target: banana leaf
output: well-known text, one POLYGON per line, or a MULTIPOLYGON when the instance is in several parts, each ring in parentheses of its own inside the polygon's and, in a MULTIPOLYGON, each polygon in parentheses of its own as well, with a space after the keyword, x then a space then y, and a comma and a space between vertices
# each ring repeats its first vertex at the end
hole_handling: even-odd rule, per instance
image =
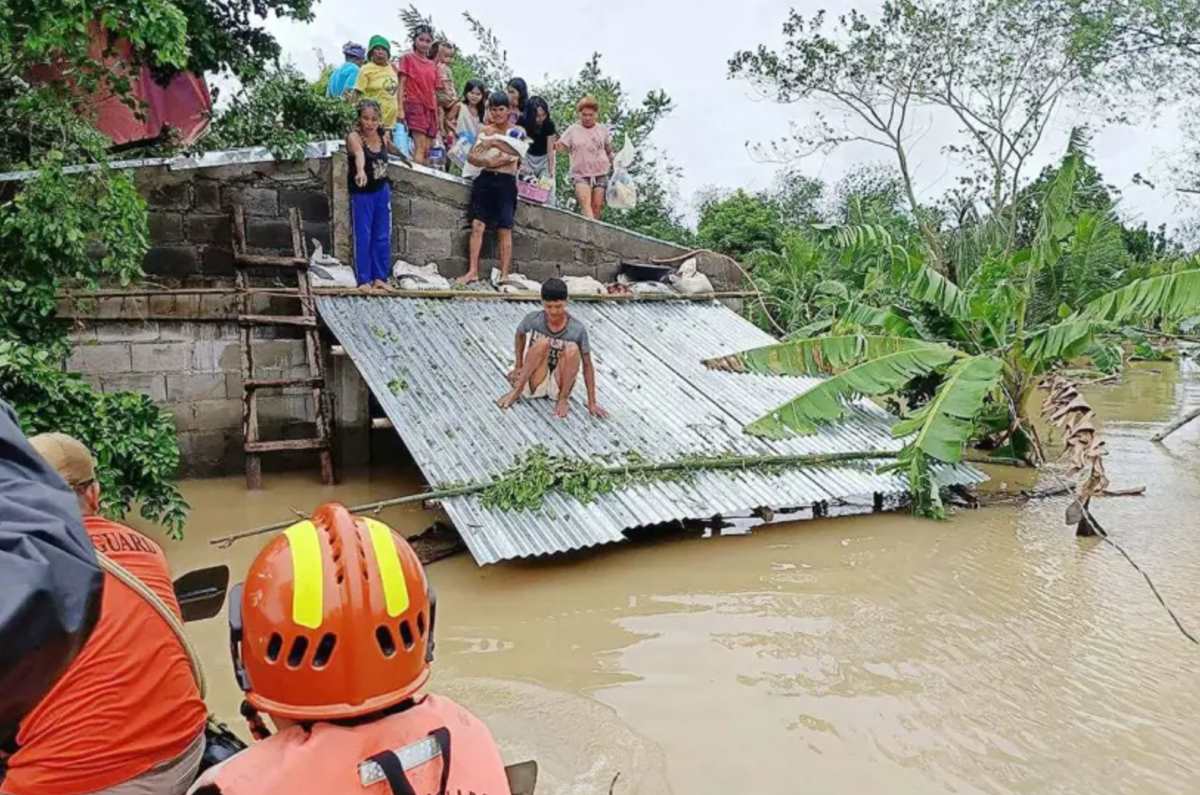
POLYGON ((913 379, 944 367, 962 354, 946 346, 925 343, 913 345, 911 340, 891 339, 891 350, 884 350, 882 345, 875 350, 875 355, 819 383, 746 427, 746 433, 771 438, 784 438, 793 434, 815 433, 819 424, 845 418, 849 409, 848 401, 859 396, 876 396, 897 391, 913 379))
POLYGON ((958 360, 947 371, 944 379, 931 400, 893 427, 893 436, 898 437, 913 436, 906 447, 918 449, 933 459, 949 463, 959 463, 962 459, 964 446, 970 440, 987 396, 994 391, 999 381, 1003 366, 1001 360, 988 356, 975 356, 958 360))
POLYGON ((1086 319, 1119 323, 1152 323, 1160 320, 1173 321, 1182 321, 1200 313, 1200 268, 1137 280, 1123 287, 1101 295, 1090 302, 1077 314, 1077 319, 1086 319))

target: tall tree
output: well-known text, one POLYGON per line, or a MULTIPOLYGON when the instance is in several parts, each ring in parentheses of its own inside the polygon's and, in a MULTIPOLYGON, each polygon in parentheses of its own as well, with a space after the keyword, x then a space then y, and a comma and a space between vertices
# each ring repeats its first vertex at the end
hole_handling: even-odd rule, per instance
MULTIPOLYGON (((936 265, 956 279, 954 262, 948 258, 935 221, 920 204, 912 169, 912 146, 925 122, 956 130, 944 151, 964 161, 968 201, 979 201, 995 219, 1005 218, 1006 249, 1016 246, 1016 200, 1044 137, 1066 101, 1087 89, 1093 105, 1103 100, 1113 106, 1121 97, 1105 90, 1117 73, 1129 80, 1148 64, 1131 34, 1121 38, 1097 4, 1076 0, 888 0, 875 18, 853 11, 831 22, 823 12, 807 18, 793 10, 783 28, 786 44, 778 51, 764 45, 736 53, 729 63, 731 76, 748 78, 780 102, 805 102, 815 107, 809 124, 798 127, 790 143, 800 154, 828 150, 847 143, 862 142, 883 148, 894 160, 906 198, 936 265), (918 111, 927 111, 933 121, 918 119, 918 111)), ((1117 4, 1136 7, 1135 0, 1117 4)))

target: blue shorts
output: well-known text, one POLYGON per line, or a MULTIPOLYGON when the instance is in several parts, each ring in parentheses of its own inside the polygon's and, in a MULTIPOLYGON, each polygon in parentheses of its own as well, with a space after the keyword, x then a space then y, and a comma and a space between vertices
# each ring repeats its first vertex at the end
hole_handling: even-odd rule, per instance
POLYGON ((512 229, 517 201, 517 178, 513 175, 484 170, 476 176, 472 184, 470 203, 470 219, 498 229, 512 229))

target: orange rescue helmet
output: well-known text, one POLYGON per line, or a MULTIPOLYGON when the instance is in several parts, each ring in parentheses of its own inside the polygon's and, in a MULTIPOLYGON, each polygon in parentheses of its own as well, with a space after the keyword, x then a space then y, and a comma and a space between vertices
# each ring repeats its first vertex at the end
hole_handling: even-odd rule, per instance
POLYGON ((269 543, 252 562, 245 582, 231 591, 229 617, 234 670, 250 708, 301 721, 353 718, 385 709, 412 697, 428 680, 434 647, 433 636, 436 605, 420 561, 408 542, 384 524, 368 517, 353 517, 342 504, 328 503, 317 509, 310 520, 298 522, 269 543))

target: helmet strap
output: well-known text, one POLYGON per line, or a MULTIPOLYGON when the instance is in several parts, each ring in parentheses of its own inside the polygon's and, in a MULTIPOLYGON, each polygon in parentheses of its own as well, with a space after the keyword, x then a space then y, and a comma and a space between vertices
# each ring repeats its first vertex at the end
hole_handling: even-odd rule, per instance
POLYGON ((268 738, 271 734, 260 714, 248 701, 243 700, 240 707, 241 714, 246 721, 252 736, 257 742, 268 738))

